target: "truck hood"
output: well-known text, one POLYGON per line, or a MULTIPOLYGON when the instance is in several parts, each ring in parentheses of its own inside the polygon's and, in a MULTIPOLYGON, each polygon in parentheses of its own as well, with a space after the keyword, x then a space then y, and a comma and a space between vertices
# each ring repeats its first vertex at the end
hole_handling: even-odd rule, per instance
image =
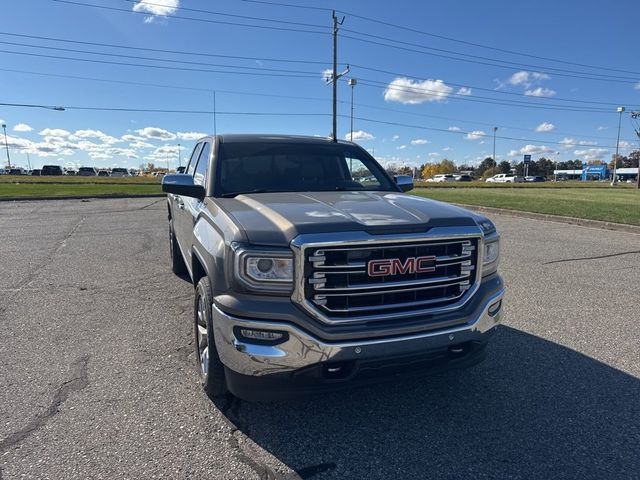
POLYGON ((398 193, 357 191, 353 192, 307 192, 263 193, 239 195, 234 198, 217 198, 216 203, 228 213, 245 233, 249 242, 258 245, 286 246, 299 234, 353 231, 366 231, 373 234, 420 232, 434 227, 451 226, 474 226, 476 215, 459 207, 416 196, 398 193))

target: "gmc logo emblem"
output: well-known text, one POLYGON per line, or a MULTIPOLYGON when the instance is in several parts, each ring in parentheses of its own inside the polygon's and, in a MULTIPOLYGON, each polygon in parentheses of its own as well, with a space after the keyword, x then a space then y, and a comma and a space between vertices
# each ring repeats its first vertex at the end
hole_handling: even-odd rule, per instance
POLYGON ((423 256, 419 257, 409 257, 403 263, 399 258, 392 259, 370 260, 367 265, 367 272, 370 277, 377 277, 401 274, 426 273, 434 272, 436 270, 435 265, 436 256, 423 256))

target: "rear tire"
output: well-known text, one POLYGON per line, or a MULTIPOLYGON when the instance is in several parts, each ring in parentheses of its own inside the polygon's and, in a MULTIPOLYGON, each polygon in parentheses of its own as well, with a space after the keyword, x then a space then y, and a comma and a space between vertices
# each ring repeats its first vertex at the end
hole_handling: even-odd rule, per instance
POLYGON ((169 243, 170 259, 173 273, 180 276, 185 275, 187 272, 186 266, 178 245, 173 228, 172 220, 170 220, 169 225, 169 243))
POLYGON ((221 397, 227 393, 227 389, 224 370, 224 366, 219 357, 216 349, 212 321, 212 302, 211 285, 208 277, 204 277, 199 280, 195 290, 194 317, 196 351, 200 369, 200 373, 204 389, 210 398, 221 397))

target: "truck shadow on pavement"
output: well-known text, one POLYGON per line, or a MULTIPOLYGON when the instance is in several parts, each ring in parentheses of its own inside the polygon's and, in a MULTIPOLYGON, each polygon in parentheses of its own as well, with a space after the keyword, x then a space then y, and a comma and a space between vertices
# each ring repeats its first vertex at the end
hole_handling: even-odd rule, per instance
POLYGON ((286 402, 252 404, 239 401, 221 408, 233 424, 254 442, 297 473, 293 476, 277 474, 280 469, 261 452, 244 455, 263 470, 265 478, 453 478, 638 478, 640 465, 640 380, 575 351, 504 325, 493 340, 487 361, 475 368, 424 378, 400 381, 286 402))

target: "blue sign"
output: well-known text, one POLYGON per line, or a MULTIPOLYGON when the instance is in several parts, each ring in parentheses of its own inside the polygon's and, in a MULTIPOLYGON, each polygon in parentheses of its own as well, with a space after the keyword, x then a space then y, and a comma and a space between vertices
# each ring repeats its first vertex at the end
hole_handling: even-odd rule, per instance
POLYGON ((529 164, 531 161, 531 155, 529 154, 525 154, 524 157, 524 162, 525 164, 529 164))

